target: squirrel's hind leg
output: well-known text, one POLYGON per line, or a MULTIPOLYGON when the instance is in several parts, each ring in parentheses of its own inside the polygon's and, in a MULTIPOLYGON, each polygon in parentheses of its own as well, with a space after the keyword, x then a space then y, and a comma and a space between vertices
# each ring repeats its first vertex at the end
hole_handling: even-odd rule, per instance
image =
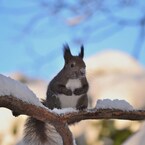
POLYGON ((81 110, 83 110, 87 108, 88 106, 88 98, 87 94, 85 94, 81 96, 76 105, 76 109, 81 110))

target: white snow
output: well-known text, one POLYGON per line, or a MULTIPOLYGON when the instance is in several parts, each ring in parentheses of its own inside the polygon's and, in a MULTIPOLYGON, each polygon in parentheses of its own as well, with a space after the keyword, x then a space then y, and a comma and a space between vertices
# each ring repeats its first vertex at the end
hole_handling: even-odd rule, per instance
POLYGON ((72 112, 78 112, 76 109, 72 108, 65 108, 59 109, 55 108, 51 111, 57 114, 64 114, 72 112))
POLYGON ((44 107, 43 106, 39 100, 36 96, 27 86, 23 84, 18 81, 14 80, 9 77, 3 76, 5 75, 0 74, 0 96, 10 96, 10 95, 30 104, 34 104, 33 105, 44 107))
POLYGON ((97 100, 96 107, 98 109, 108 109, 106 108, 113 109, 117 109, 129 111, 129 110, 133 110, 133 108, 129 103, 124 100, 120 100, 116 99, 114 100, 106 99, 100 100, 101 99, 97 100))
POLYGON ((73 145, 77 145, 76 142, 75 138, 74 140, 73 138, 73 145))

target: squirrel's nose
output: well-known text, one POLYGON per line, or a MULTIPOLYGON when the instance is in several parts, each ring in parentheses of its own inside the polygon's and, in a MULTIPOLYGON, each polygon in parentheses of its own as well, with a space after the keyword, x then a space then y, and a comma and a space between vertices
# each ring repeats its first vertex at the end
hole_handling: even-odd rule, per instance
POLYGON ((83 76, 87 73, 86 72, 85 68, 81 68, 80 71, 82 76, 83 76))

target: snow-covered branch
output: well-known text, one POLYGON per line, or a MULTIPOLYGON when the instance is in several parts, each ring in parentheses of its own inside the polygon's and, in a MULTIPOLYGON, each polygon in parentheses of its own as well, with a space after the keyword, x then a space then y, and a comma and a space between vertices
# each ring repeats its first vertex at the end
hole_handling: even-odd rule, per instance
POLYGON ((63 116, 62 115, 63 120, 66 120, 68 124, 78 122, 82 120, 97 119, 95 120, 100 119, 113 119, 130 120, 134 121, 137 120, 144 120, 145 118, 145 110, 137 110, 127 111, 115 109, 105 108, 107 109, 99 109, 93 108, 95 109, 90 109, 83 111, 77 112, 73 112, 66 114, 63 116))
POLYGON ((64 145, 69 145, 67 144, 73 145, 73 142, 72 135, 68 127, 67 123, 62 121, 58 114, 54 113, 43 105, 32 91, 25 85, 8 77, 1 75, 0 76, 0 107, 4 107, 10 109, 14 114, 19 115, 24 114, 32 117, 42 121, 44 122, 48 122, 54 126, 59 134, 60 134, 64 143, 64 145))
POLYGON ((106 100, 103 102, 97 104, 96 108, 92 109, 88 109, 81 111, 76 110, 71 108, 71 109, 66 108, 61 110, 57 109, 51 110, 45 107, 39 100, 34 93, 30 90, 24 85, 19 82, 16 81, 4 76, 0 75, 0 107, 4 107, 9 109, 13 112, 20 115, 23 114, 27 115, 42 121, 44 122, 48 122, 54 126, 59 134, 61 135, 64 143, 64 145, 73 145, 73 142, 72 135, 68 127, 68 124, 78 122, 82 120, 93 119, 114 119, 135 120, 144 120, 145 118, 145 110, 133 110, 133 109, 129 104, 124 102, 125 101, 110 101, 106 100), (116 105, 113 109, 113 107, 106 106, 111 103, 116 105), (122 107, 127 109, 120 109, 119 105, 121 108, 123 104, 124 106, 122 107), (102 104, 104 105, 101 104, 105 102, 107 105, 102 104))
POLYGON ((72 136, 70 131, 68 128, 67 124, 72 124, 70 123, 78 122, 82 120, 91 119, 115 119, 134 120, 144 120, 145 118, 145 111, 143 110, 133 110, 129 111, 114 109, 107 108, 105 109, 96 109, 98 108, 83 110, 85 111, 77 111, 72 109, 71 112, 66 112, 66 109, 64 109, 64 114, 62 109, 59 114, 59 110, 56 110, 52 111, 44 107, 40 106, 39 106, 25 102, 13 96, 0 96, 0 107, 5 107, 19 114, 23 114, 34 117, 35 118, 42 121, 51 123, 51 124, 55 126, 56 130, 60 133, 64 141, 64 143, 65 145, 69 144, 71 145, 72 141, 72 136), (58 114, 56 113, 57 111, 58 113, 58 114))
POLYGON ((45 107, 41 106, 39 106, 25 102, 19 99, 14 96, 0 96, 0 107, 4 107, 9 109, 18 114, 24 114, 35 118, 44 122, 48 122, 53 125, 60 134, 61 135, 64 142, 64 145, 69 145, 67 144, 73 145, 72 135, 65 121, 61 119, 61 118, 58 114, 54 113, 50 110, 45 107))
POLYGON ((66 109, 62 109, 59 114, 59 108, 58 110, 56 109, 53 111, 50 110, 45 107, 41 107, 24 102, 12 96, 0 96, 0 107, 4 107, 9 109, 20 114, 24 114, 30 116, 31 116, 39 120, 46 122, 46 121, 52 123, 57 122, 68 123, 68 124, 81 121, 81 120, 98 119, 113 119, 132 120, 132 121, 139 120, 145 120, 145 110, 133 110, 127 111, 123 110, 106 108, 107 109, 96 109, 98 108, 83 110, 85 111, 77 111, 73 109, 69 112, 69 109, 66 113, 66 109), (58 115, 57 113, 58 111, 58 115))

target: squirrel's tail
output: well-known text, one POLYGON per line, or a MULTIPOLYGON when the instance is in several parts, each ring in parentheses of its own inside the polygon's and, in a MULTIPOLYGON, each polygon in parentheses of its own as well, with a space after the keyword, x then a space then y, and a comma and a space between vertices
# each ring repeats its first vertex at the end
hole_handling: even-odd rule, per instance
POLYGON ((43 122, 38 120, 31 117, 30 116, 27 120, 25 125, 24 136, 22 140, 23 141, 21 141, 16 145, 63 145, 63 142, 61 136, 59 134, 52 125, 43 122))

